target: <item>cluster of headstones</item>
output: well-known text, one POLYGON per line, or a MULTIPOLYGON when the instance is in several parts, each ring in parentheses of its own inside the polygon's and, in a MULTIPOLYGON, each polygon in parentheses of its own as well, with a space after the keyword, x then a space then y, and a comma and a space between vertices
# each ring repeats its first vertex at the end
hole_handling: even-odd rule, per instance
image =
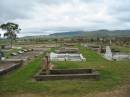
POLYGON ((33 49, 23 49, 21 50, 20 50, 16 52, 11 53, 12 56, 15 56, 19 54, 23 54, 24 52, 33 51, 33 49))

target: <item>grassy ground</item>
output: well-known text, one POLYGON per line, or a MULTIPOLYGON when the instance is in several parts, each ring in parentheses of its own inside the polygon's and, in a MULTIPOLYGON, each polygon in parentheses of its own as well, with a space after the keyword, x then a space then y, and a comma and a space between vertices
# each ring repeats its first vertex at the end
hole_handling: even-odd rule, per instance
MULTIPOLYGON (((89 93, 97 93, 111 91, 116 89, 122 86, 128 86, 126 85, 130 84, 130 61, 122 61, 118 62, 114 61, 113 62, 109 61, 106 60, 101 57, 101 55, 97 54, 94 52, 90 50, 88 50, 82 47, 80 47, 80 50, 87 59, 87 61, 85 62, 52 62, 54 63, 56 68, 65 68, 63 69, 72 68, 95 68, 99 71, 101 75, 101 79, 99 81, 83 80, 69 80, 51 81, 35 82, 32 77, 33 77, 40 68, 42 63, 43 58, 41 57, 39 57, 34 60, 27 65, 25 65, 21 68, 5 76, 1 77, 0 78, 0 95, 4 96, 4 94, 8 95, 7 97, 9 97, 10 93, 12 96, 13 94, 30 93, 46 95, 45 97, 50 97, 50 96, 55 97, 80 97, 85 95, 89 93)), ((43 97, 45 96, 37 96, 39 97, 43 97)))

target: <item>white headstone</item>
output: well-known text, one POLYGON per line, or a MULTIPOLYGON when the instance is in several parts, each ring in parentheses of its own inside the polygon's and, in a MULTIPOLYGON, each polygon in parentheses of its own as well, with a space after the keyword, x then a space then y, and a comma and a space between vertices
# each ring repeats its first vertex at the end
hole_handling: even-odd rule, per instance
POLYGON ((104 55, 104 57, 108 60, 112 60, 112 54, 111 50, 109 46, 106 46, 106 51, 104 55))

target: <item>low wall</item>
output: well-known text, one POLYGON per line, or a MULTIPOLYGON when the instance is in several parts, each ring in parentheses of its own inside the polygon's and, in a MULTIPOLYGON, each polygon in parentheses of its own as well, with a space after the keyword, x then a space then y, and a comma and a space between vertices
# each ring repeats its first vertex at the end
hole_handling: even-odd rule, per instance
POLYGON ((68 79, 66 80, 79 79, 90 79, 99 80, 100 76, 98 72, 96 70, 92 69, 68 69, 70 70, 66 69, 68 70, 58 69, 53 69, 55 70, 50 70, 49 74, 47 75, 46 76, 45 70, 41 70, 41 72, 40 72, 33 77, 38 81, 54 80, 61 80, 68 79))
MULTIPOLYGON (((52 69, 54 70, 50 70, 50 74, 81 74, 82 72, 82 74, 95 72, 95 70, 93 69, 52 69)), ((41 70, 43 71, 40 73, 40 75, 45 74, 45 72, 44 74, 45 70, 41 70)))

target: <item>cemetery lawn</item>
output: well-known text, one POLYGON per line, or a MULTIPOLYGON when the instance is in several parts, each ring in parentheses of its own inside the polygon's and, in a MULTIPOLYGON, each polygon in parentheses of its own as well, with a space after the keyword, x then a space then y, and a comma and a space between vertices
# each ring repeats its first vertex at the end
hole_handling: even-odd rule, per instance
MULTIPOLYGON (((13 97, 9 95, 11 95, 29 93, 40 95, 45 95, 45 97, 80 97, 84 96, 84 97, 90 97, 85 95, 89 93, 91 93, 89 94, 112 91, 121 87, 128 86, 129 83, 130 85, 130 61, 108 61, 103 58, 102 57, 100 54, 95 53, 95 52, 82 47, 80 47, 80 50, 83 55, 87 58, 87 61, 85 62, 52 62, 55 64, 55 68, 60 68, 64 69, 71 68, 93 68, 97 69, 100 73, 101 74, 100 79, 99 81, 89 80, 66 80, 48 81, 36 82, 33 78, 34 75, 39 71, 42 66, 41 64, 42 64, 43 57, 41 56, 33 60, 29 63, 27 65, 23 65, 21 68, 16 70, 5 76, 0 77, 0 93, 1 97, 13 97)), ((42 96, 33 96, 36 97, 44 97, 42 96)), ((130 90, 130 88, 127 89, 130 90)))

